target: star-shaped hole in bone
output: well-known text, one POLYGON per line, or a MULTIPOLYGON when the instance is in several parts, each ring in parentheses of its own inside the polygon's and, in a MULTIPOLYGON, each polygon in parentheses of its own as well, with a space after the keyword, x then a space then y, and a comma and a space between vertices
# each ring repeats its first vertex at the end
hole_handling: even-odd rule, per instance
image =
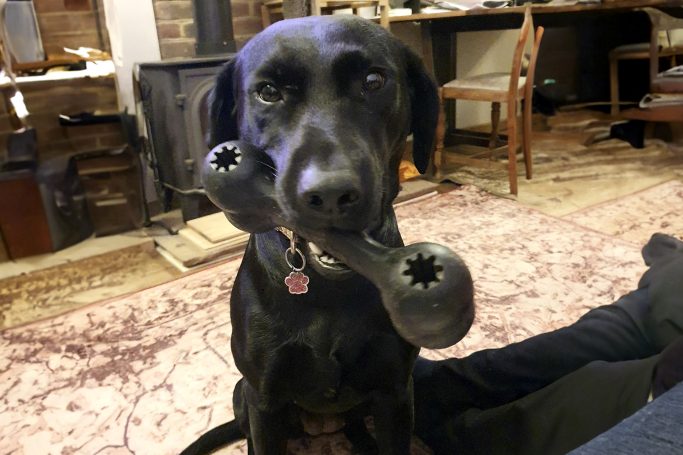
POLYGON ((241 161, 242 157, 242 154, 238 147, 231 145, 223 145, 220 149, 214 153, 214 159, 210 163, 211 167, 218 172, 229 172, 236 168, 241 161))
POLYGON ((436 257, 432 255, 425 259, 421 253, 418 253, 415 259, 407 259, 406 264, 409 268, 403 271, 403 275, 410 276, 412 277, 411 286, 413 286, 421 283, 424 289, 428 289, 431 284, 441 282, 440 278, 443 268, 441 265, 435 264, 436 257))

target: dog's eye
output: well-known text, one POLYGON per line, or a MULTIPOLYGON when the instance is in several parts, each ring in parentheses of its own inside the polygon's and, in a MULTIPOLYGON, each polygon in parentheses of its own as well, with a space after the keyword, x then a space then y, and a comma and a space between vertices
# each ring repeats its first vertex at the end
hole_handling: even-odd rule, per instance
POLYGON ((267 103, 274 103, 282 100, 282 95, 278 89, 274 86, 270 84, 264 84, 256 91, 260 100, 267 103))
POLYGON ((381 89, 384 85, 385 79, 383 75, 378 72, 374 71, 367 74, 363 83, 363 91, 368 92, 375 91, 381 89))

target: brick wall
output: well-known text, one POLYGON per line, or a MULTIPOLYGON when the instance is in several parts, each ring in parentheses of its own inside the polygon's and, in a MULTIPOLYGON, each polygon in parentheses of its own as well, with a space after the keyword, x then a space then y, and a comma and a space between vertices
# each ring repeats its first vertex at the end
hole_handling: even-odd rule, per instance
MULTIPOLYGON (((75 114, 82 112, 104 111, 115 112, 117 108, 115 82, 113 78, 99 78, 21 85, 21 89, 30 113, 29 123, 38 131, 39 147, 39 158, 43 160, 63 154, 73 154, 102 148, 118 146, 124 142, 119 124, 80 127, 63 127, 58 124, 58 114, 63 113, 75 114)), ((101 1, 98 0, 101 19, 101 31, 105 40, 105 46, 100 45, 97 29, 97 22, 89 0, 34 0, 44 47, 49 57, 54 57, 63 53, 62 48, 85 46, 110 50, 101 1), (83 7, 78 10, 67 10, 65 4, 79 4, 83 7)), ((191 57, 195 55, 195 32, 191 0, 153 0, 162 58, 191 57)), ((232 0, 233 26, 238 48, 262 29, 260 14, 261 0, 232 0)), ((0 102, 0 162, 7 136, 12 130, 4 105, 0 102)))
MULTIPOLYGON (((115 80, 113 76, 104 78, 21 83, 19 87, 23 95, 30 114, 28 123, 37 130, 39 159, 41 161, 60 155, 68 155, 121 145, 124 141, 120 124, 108 124, 79 127, 63 127, 59 125, 58 118, 59 114, 74 114, 97 111, 118 112, 115 80)), ((42 41, 48 57, 56 57, 63 53, 63 47, 77 48, 84 46, 109 50, 108 36, 106 30, 101 0, 98 0, 102 31, 106 46, 100 46, 95 17, 90 0, 34 0, 42 41), (67 10, 65 4, 76 6, 77 10, 67 10)), ((10 123, 4 102, 0 102, 0 163, 4 160, 7 137, 13 129, 10 123)))
MULTIPOLYGON (((180 57, 184 58, 193 57, 195 53, 196 37, 192 9, 192 2, 188 0, 154 0, 154 5, 161 55, 163 59, 180 57)), ((252 36, 261 31, 260 0, 232 0, 232 6, 233 28, 238 49, 252 36)))
MULTIPOLYGON (((117 102, 115 81, 113 77, 92 78, 19 84, 30 114, 27 122, 37 130, 39 162, 58 156, 69 155, 100 149, 119 146, 125 142, 119 123, 73 127, 64 127, 59 124, 58 119, 59 114, 77 114, 83 112, 93 112, 97 110, 111 113, 117 111, 117 102)), ((0 163, 3 159, 4 145, 12 129, 4 103, 0 104, 0 163)))
POLYGON ((160 47, 160 51, 162 59, 178 57, 191 57, 195 55, 195 30, 193 18, 191 1, 187 0, 155 0, 154 5, 155 17, 160 47))
POLYGON ((76 48, 81 46, 110 51, 109 42, 106 29, 102 0, 98 0, 98 12, 93 12, 90 0, 75 2, 66 2, 62 0, 33 0, 37 15, 44 48, 48 57, 54 57, 64 54, 63 47, 76 48), (104 43, 100 42, 97 26, 96 14, 99 14, 100 24, 100 31, 104 43), (77 5, 77 9, 67 9, 64 3, 77 5))

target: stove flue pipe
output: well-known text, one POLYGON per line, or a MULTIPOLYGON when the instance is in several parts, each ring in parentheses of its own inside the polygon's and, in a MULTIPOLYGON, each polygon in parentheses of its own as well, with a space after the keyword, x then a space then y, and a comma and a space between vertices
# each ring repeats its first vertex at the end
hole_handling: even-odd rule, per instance
POLYGON ((198 56, 216 55, 236 52, 236 46, 234 38, 230 0, 192 0, 193 12, 197 35, 196 54, 198 56))

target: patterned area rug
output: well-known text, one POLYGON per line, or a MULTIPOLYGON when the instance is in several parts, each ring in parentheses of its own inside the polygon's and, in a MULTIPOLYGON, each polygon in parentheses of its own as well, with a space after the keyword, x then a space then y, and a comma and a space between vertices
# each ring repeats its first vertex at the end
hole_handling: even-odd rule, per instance
POLYGON ((154 242, 149 242, 66 264, 0 280, 0 330, 55 316, 83 306, 90 303, 133 292, 177 278, 181 274, 178 270, 162 258, 155 250, 154 242), (144 285, 141 281, 140 277, 144 277, 144 285))
MULTIPOLYGON (((683 150, 678 146, 653 138, 646 139, 643 148, 636 149, 627 142, 617 139, 608 139, 611 126, 616 120, 608 115, 594 110, 561 110, 552 116, 533 115, 533 178, 527 181, 523 176, 522 156, 518 154, 519 190, 518 201, 527 206, 535 208, 545 213, 560 216, 594 205, 598 202, 621 197, 673 179, 683 180, 683 150)), ((445 178, 463 184, 472 184, 504 197, 509 197, 507 170, 491 170, 475 167, 452 165, 443 170, 446 174, 445 178)), ((498 156, 504 164, 506 152, 498 156)))
MULTIPOLYGON (((5 453, 32 455, 38 453, 121 454, 136 453, 175 454, 203 432, 232 418, 231 403, 232 388, 240 376, 234 365, 229 349, 230 327, 228 301, 239 260, 229 262, 126 297, 98 303, 49 320, 0 333, 0 439, 5 453)), ((463 342, 447 350, 422 352, 432 358, 463 355, 484 348, 496 347, 569 324, 591 307, 609 303, 633 287, 644 269, 638 245, 521 207, 513 201, 497 198, 470 186, 455 191, 414 201, 396 209, 406 243, 426 240, 444 244, 460 254, 470 267, 476 283, 477 321, 463 342)), ((290 454, 348 454, 349 446, 342 435, 290 442, 290 454)), ((247 452, 242 442, 220 452, 240 455, 247 452)), ((413 453, 423 453, 416 442, 413 453)))
POLYGON ((660 232, 679 237, 683 236, 683 182, 676 180, 672 180, 615 200, 608 201, 567 215, 563 218, 584 226, 639 244, 644 244, 653 232, 660 232))

